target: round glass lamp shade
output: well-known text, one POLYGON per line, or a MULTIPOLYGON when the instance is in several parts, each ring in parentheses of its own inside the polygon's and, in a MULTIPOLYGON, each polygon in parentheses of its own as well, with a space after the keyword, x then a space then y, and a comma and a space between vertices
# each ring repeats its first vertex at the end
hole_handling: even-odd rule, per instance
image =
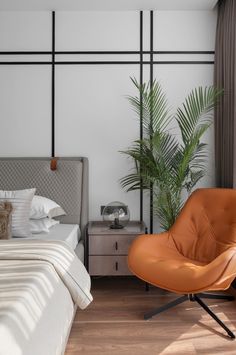
POLYGON ((121 229, 125 227, 128 223, 130 218, 130 214, 128 206, 121 202, 117 201, 113 201, 108 204, 104 207, 102 215, 103 217, 103 221, 107 222, 107 223, 111 229, 121 229))

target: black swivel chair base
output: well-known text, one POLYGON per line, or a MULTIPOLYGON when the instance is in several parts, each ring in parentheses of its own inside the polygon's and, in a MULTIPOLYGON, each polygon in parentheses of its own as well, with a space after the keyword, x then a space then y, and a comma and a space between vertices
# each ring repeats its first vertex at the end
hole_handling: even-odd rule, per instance
POLYGON ((222 299, 231 301, 234 300, 234 296, 229 295, 204 293, 197 293, 199 294, 194 294, 184 295, 172 301, 167 304, 148 312, 144 315, 144 319, 147 320, 158 314, 162 312, 178 305, 188 300, 192 301, 192 302, 196 301, 215 321, 226 331, 230 338, 235 339, 235 335, 211 310, 202 300, 202 298, 215 299, 222 299))

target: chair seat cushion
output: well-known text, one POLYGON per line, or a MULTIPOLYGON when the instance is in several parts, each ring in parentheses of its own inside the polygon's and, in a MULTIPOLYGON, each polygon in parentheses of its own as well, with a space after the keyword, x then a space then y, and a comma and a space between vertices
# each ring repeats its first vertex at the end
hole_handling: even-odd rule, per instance
POLYGON ((128 262, 130 270, 137 276, 147 282, 156 286, 178 293, 184 294, 191 293, 195 293, 206 290, 218 290, 227 289, 233 280, 236 274, 236 247, 230 248, 209 263, 204 263, 187 258, 178 251, 172 238, 170 233, 166 232, 161 234, 145 235, 139 237, 133 242, 129 251, 128 262))

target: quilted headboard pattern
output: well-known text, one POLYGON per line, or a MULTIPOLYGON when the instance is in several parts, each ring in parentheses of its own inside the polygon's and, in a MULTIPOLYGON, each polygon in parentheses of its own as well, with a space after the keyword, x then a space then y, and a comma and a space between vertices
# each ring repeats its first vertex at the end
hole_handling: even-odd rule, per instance
POLYGON ((35 187, 37 195, 45 196, 57 202, 65 210, 66 215, 59 218, 62 223, 74 223, 79 224, 83 236, 85 227, 88 221, 88 159, 84 157, 66 157, 57 159, 57 169, 53 172, 50 167, 51 158, 0 158, 0 190, 13 190, 30 188, 35 187))

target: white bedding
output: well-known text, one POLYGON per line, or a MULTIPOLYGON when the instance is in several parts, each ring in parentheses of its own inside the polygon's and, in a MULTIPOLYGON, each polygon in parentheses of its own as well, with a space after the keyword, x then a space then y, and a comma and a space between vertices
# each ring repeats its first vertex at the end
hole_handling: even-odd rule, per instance
POLYGON ((75 253, 79 259, 80 259, 83 264, 84 264, 84 242, 82 241, 80 241, 77 245, 75 249, 75 253))
POLYGON ((51 240, 58 240, 65 241, 74 251, 80 239, 80 230, 79 225, 75 224, 56 224, 56 225, 50 228, 49 233, 45 233, 33 234, 30 238, 30 239, 51 240))
POLYGON ((92 300, 90 292, 90 278, 83 265, 67 245, 63 242, 59 242, 37 240, 21 239, 20 240, 0 241, 0 355, 56 355, 63 354, 70 325, 73 319, 74 307, 73 301, 82 309, 88 306, 92 300))

